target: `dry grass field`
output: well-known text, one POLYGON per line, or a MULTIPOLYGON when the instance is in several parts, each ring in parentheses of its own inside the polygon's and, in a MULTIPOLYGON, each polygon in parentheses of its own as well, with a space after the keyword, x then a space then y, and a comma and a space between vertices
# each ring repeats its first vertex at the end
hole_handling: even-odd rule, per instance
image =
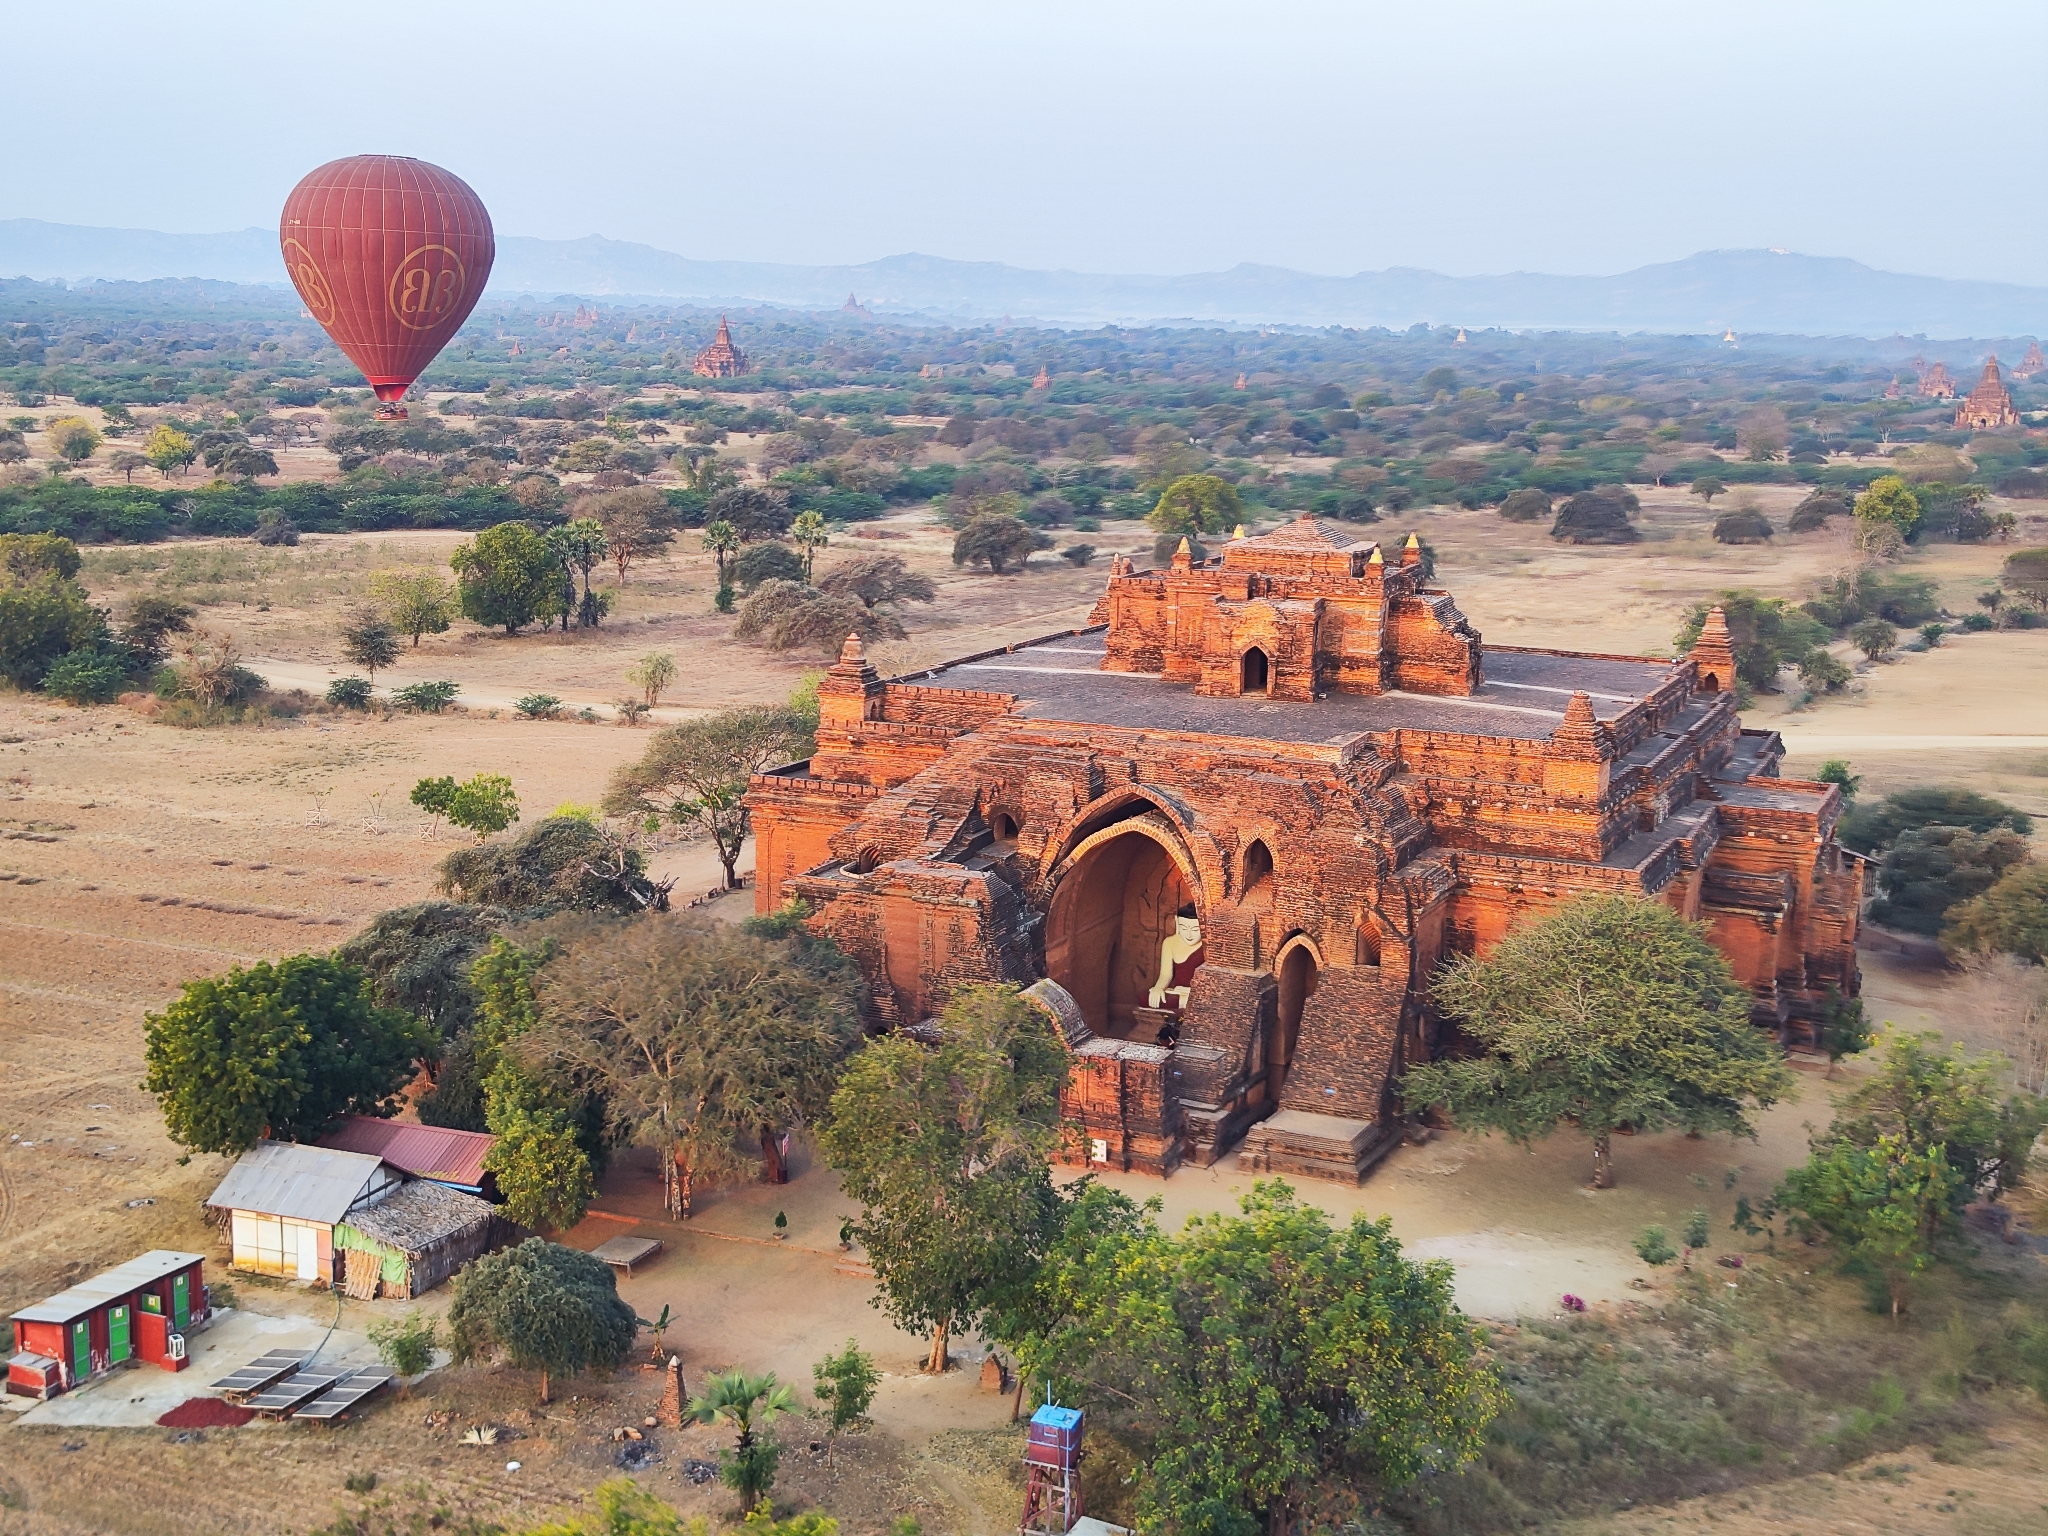
MULTIPOLYGON (((438 716, 314 714, 264 727, 179 730, 119 706, 75 710, 34 696, 0 696, 0 1312, 154 1245, 221 1251, 197 1206, 223 1165, 208 1157, 181 1166, 139 1084, 142 1017, 189 979, 253 960, 333 945, 380 909, 423 899, 453 838, 424 836, 406 792, 422 775, 508 773, 529 821, 562 801, 590 802, 649 738, 608 718, 636 656, 668 649, 682 664, 664 715, 784 698, 819 657, 774 656, 733 640, 711 606, 711 565, 687 533, 673 558, 634 568, 618 611, 598 633, 501 635, 463 623, 407 652, 378 684, 455 679, 465 706, 438 716), (602 712, 601 725, 516 719, 510 702, 535 691, 602 712)), ((41 1432, 0 1414, 0 1533, 304 1531, 362 1507, 368 1532, 527 1520, 575 1500, 610 1467, 609 1427, 649 1411, 659 1384, 630 1370, 539 1413, 523 1378, 454 1370, 334 1434, 271 1426, 178 1440, 168 1431, 41 1432), (460 1428, 490 1419, 519 1431, 508 1452, 460 1446, 460 1428), (343 1477, 374 1469, 375 1494, 344 1494, 343 1477)), ((795 1432, 784 1492, 828 1507, 857 1533, 911 1512, 932 1532, 998 1531, 1014 1521, 1003 1416, 961 1376, 926 1385, 907 1375, 914 1348, 865 1307, 865 1286, 832 1274, 829 1257, 770 1250, 747 1237, 762 1200, 799 1200, 821 1231, 834 1222, 836 1192, 814 1171, 787 1194, 739 1190, 702 1220, 728 1230, 677 1244, 688 1368, 769 1361, 807 1387, 803 1364, 858 1331, 892 1371, 882 1426, 826 1469, 795 1432)), ((1435 509, 1379 525, 1386 538, 1416 526, 1439 552, 1440 578, 1489 641, 1590 650, 1666 652, 1686 608, 1725 586, 1793 596, 1851 560, 1842 530, 1737 549, 1712 544, 1699 503, 1675 490, 1643 493, 1645 542, 1627 549, 1570 549, 1488 512, 1435 509)), ((1767 698, 1752 718, 1785 732, 1795 773, 1846 755, 1877 792, 1915 781, 1966 782, 2048 814, 2048 632, 1971 635, 1860 673, 1852 691, 1796 712, 1767 698)), ((1555 1264, 1530 1259, 1554 1227, 1626 1283, 1625 1233, 1686 1191, 1692 1165, 1649 1144, 1623 1151, 1624 1196, 1602 1215, 1576 1188, 1574 1146, 1525 1154, 1452 1140, 1406 1151, 1355 1196, 1429 1250, 1480 1264, 1486 1311, 1513 1311, 1516 1242, 1526 1243, 1528 1296, 1555 1291, 1555 1264)), ((158 590, 194 602, 275 685, 319 691, 340 672, 337 623, 377 569, 445 566, 453 533, 311 536, 293 550, 214 541, 88 550, 84 575, 97 602, 158 590)), ((2048 1522, 2048 1475, 2039 1420, 2014 1409, 2010 1427, 1963 1466, 1900 1455, 1859 1468, 1574 1528, 2020 1532, 2048 1522)), ((952 567, 949 532, 916 510, 835 537, 824 566, 851 550, 896 552, 940 582, 939 602, 906 613, 911 639, 875 650, 889 672, 1083 623, 1103 575, 1042 556, 1027 574, 989 578, 952 567)), ((2002 550, 1941 545, 1911 557, 1959 614, 1994 580, 2002 550)), ((1941 978, 1871 966, 1874 1013, 1902 1021, 1941 1015, 1941 978)), ((1767 1176, 1801 1151, 1800 1120, 1825 1113, 1818 1089, 1755 1149, 1703 1153, 1767 1176)), ((722 1511, 730 1497, 676 1479, 698 1438, 665 1436, 657 1489, 693 1510, 722 1511)), ((1228 1169, 1164 1187, 1176 1210, 1233 1199, 1228 1169)), ((715 870, 697 848, 662 852, 683 896, 708 887, 715 870)), ((1149 531, 1114 521, 1086 539, 1100 551, 1150 552, 1149 531)), ((328 1297, 244 1287, 256 1307, 331 1307, 328 1297)), ((1796 492, 1765 489, 1761 499, 1780 522, 1796 492)), ((631 1201, 629 1167, 603 1197, 631 1201)), ((2038 519, 2020 541, 2048 542, 2038 519)))

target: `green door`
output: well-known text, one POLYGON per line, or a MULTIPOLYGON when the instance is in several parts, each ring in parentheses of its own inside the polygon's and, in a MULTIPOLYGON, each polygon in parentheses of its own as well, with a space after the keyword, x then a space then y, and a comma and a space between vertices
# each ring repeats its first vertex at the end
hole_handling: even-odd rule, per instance
POLYGON ((72 1368, 74 1380, 81 1380, 92 1373, 90 1353, 90 1333, 88 1320, 79 1320, 72 1325, 72 1368))
POLYGON ((173 1279, 172 1313, 174 1330, 183 1331, 190 1322, 189 1273, 179 1273, 173 1279))
POLYGON ((109 1312, 109 1339, 108 1362, 110 1366, 125 1362, 130 1356, 130 1307, 124 1304, 112 1307, 109 1312))
POLYGON ((162 1298, 156 1292, 145 1292, 139 1300, 143 1311, 148 1313, 161 1315, 163 1309, 162 1298))

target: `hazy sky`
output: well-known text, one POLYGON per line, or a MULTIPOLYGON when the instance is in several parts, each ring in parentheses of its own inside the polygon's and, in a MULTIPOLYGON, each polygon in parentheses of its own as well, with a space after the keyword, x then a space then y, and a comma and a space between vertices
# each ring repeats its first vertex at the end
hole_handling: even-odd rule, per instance
POLYGON ((271 225, 291 184, 323 160, 367 150, 418 155, 453 169, 479 190, 501 232, 568 239, 596 232, 704 258, 850 263, 907 251, 1040 267, 1179 273, 1257 262, 1335 274, 1407 264, 1457 274, 1517 270, 1605 274, 1710 248, 1777 246, 1911 272, 2048 284, 2048 209, 2038 151, 2048 56, 2048 4, 1691 0, 1687 3, 1297 3, 1293 0, 976 4, 973 0, 726 3, 257 4, 100 1, 88 7, 10 5, 1 216, 191 232, 271 225))

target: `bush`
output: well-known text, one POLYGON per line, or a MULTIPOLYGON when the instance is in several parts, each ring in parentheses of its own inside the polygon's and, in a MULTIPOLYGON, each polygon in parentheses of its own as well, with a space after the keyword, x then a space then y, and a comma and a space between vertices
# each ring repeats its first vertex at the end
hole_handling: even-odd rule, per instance
POLYGON ((441 680, 415 683, 393 691, 390 695, 391 700, 402 707, 426 713, 438 713, 453 703, 459 691, 459 684, 453 681, 441 680))
POLYGON ((1961 630, 1969 633, 1979 633, 1991 631, 1996 628, 1996 621, 1987 613, 1978 612, 1965 615, 1956 626, 1961 630))
POLYGON ((77 705, 110 703, 127 686, 129 671, 126 660, 105 652, 80 650, 65 654, 52 663, 42 679, 42 691, 77 705))
POLYGON ((1817 491, 1808 496, 1795 508, 1788 523, 1788 531, 1796 534, 1814 531, 1825 527, 1831 517, 1850 515, 1849 505, 1839 497, 1830 493, 1817 491))
POLYGON ((1979 833, 2005 828, 2024 836, 2033 832, 2033 820, 2023 812, 1997 799, 1960 787, 1935 785, 1902 789, 1875 803, 1854 808, 1841 824, 1840 839, 1851 851, 1867 855, 1883 851, 1907 831, 1926 826, 1960 827, 1979 833))
POLYGON ((1633 1241, 1632 1247, 1639 1258, 1645 1263, 1657 1268, 1670 1262, 1677 1254, 1664 1227, 1654 1224, 1644 1228, 1633 1241))
POLYGON ((752 592, 764 582, 770 580, 801 582, 806 578, 802 559, 786 545, 774 541, 752 545, 744 550, 731 565, 731 582, 744 594, 752 592))
POLYGON ((1543 520, 1551 516, 1552 504, 1549 493, 1535 487, 1523 487, 1513 492, 1502 501, 1499 508, 1500 515, 1509 521, 1530 522, 1543 520))
POLYGON ((400 1376, 407 1377, 420 1375, 431 1367, 433 1354, 438 1341, 438 1329, 433 1319, 425 1317, 416 1308, 407 1312, 402 1319, 391 1319, 369 1326, 366 1334, 387 1367, 400 1376))
POLYGON ((328 685, 325 696, 327 703, 333 707, 361 710, 368 709, 372 695, 372 686, 366 678, 350 676, 336 679, 328 685))
POLYGON ((552 694, 537 693, 524 696, 515 702, 514 709, 520 717, 532 720, 550 720, 559 718, 562 707, 562 700, 552 694))
POLYGON ((639 913, 654 905, 660 895, 644 873, 644 862, 636 850, 624 847, 602 829, 578 818, 550 816, 510 841, 459 850, 445 857, 436 876, 439 889, 469 904, 508 909, 529 916, 569 910, 639 913))
POLYGON ((1868 908, 1872 921, 1930 937, 1939 933, 1950 907, 1987 893, 2007 871, 2030 860, 2027 840, 2007 827, 1976 833, 1960 827, 1929 825, 1902 832, 1885 855, 1877 876, 1878 896, 1868 908))
POLYGON ((1095 552, 1094 546, 1085 543, 1068 546, 1059 551, 1060 557, 1077 567, 1085 567, 1091 562, 1095 552))
POLYGON ((1753 544, 1766 542, 1774 536, 1774 529, 1766 516, 1756 509, 1738 507, 1720 515, 1713 524, 1712 535, 1715 540, 1724 544, 1753 544))
POLYGON ((1635 542, 1641 537, 1629 519, 1640 507, 1634 494, 1618 487, 1606 487, 1580 493, 1567 500, 1560 509, 1550 535, 1561 542, 1577 545, 1609 545, 1635 542))
POLYGON ((2002 952, 2017 955, 2038 965, 2048 961, 2048 865, 2030 862, 2008 870, 1986 892, 1950 907, 1940 938, 1944 948, 1952 953, 2002 952))

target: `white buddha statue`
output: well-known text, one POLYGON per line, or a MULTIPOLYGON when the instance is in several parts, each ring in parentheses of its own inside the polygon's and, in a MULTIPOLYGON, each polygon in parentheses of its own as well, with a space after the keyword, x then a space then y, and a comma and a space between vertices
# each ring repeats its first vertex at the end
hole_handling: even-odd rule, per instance
POLYGON ((1176 1011, 1184 1010, 1188 1004, 1193 974, 1202 962, 1203 942, 1200 925, 1193 906, 1182 907, 1176 917, 1175 930, 1162 941, 1158 977, 1148 994, 1148 1006, 1155 1009, 1171 1007, 1176 1011))

